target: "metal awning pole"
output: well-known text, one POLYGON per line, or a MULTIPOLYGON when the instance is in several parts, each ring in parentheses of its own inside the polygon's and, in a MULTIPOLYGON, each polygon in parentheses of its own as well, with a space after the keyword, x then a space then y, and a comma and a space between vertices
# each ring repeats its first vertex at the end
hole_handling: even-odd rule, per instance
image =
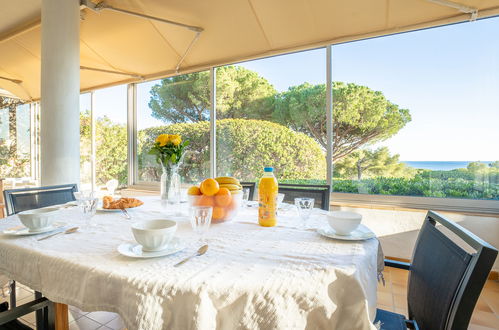
POLYGON ((186 24, 162 18, 149 15, 128 10, 114 7, 105 3, 104 1, 97 4, 95 4, 89 0, 81 0, 80 2, 81 6, 83 6, 95 11, 105 10, 105 9, 130 15, 143 18, 154 20, 164 23, 178 26, 183 27, 192 31, 197 32, 202 32, 204 29, 200 27, 186 24))
POLYGON ((468 6, 455 2, 447 0, 428 0, 426 1, 452 8, 453 8, 460 11, 461 12, 466 13, 471 15, 470 20, 470 21, 474 21, 477 19, 478 15, 478 9, 473 7, 468 6))

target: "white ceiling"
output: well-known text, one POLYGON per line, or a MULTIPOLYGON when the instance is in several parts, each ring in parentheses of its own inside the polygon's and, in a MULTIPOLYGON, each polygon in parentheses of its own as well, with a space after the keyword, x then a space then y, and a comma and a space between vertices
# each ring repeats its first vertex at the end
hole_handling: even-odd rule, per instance
MULTIPOLYGON (((210 0, 105 0, 108 5, 201 27, 205 30, 182 62, 179 72, 190 72, 218 65, 346 41, 468 20, 471 16, 453 8, 424 0, 210 0)), ((80 33, 81 66, 130 73, 147 80, 175 74, 175 69, 196 33, 180 27, 106 10, 97 12, 84 8, 84 18, 81 22, 80 33)), ((38 99, 40 95, 40 0, 0 0, 0 76, 21 80, 21 85, 0 78, 0 88, 7 90, 24 99, 38 99)), ((82 91, 141 80, 135 76, 82 70, 80 79, 82 91)), ((479 17, 499 15, 499 0, 455 0, 464 5, 479 8, 479 17)))

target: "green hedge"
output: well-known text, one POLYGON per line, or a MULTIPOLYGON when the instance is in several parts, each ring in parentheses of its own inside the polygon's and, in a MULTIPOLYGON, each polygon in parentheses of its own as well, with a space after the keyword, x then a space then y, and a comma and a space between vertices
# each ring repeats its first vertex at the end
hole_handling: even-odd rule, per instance
MULTIPOLYGON (((273 166, 277 175, 281 178, 288 179, 316 179, 326 177, 326 165, 324 153, 316 141, 304 134, 296 132, 282 125, 262 120, 232 119, 217 120, 217 172, 219 176, 228 175, 233 176, 245 181, 263 176, 263 166, 273 166)), ((172 134, 179 134, 185 139, 190 139, 189 151, 186 158, 186 163, 181 173, 186 182, 195 182, 209 176, 209 122, 204 121, 195 123, 184 123, 146 129, 139 131, 139 169, 141 177, 146 180, 155 181, 159 180, 160 170, 153 157, 146 154, 157 135, 165 133, 172 134)))
MULTIPOLYGON (((456 173, 449 173, 447 176, 442 173, 436 176, 447 178, 434 178, 429 172, 422 175, 418 175, 414 178, 410 179, 400 178, 388 178, 380 177, 369 179, 364 179, 359 181, 339 178, 333 178, 333 192, 355 193, 408 196, 433 197, 461 198, 478 199, 486 199, 499 200, 499 184, 497 180, 497 176, 473 177, 470 173, 463 172, 463 177, 456 177, 456 173)), ((326 184, 326 180, 280 180, 281 183, 312 184, 326 184)), ((454 171, 434 171, 437 172, 452 172, 454 171)))

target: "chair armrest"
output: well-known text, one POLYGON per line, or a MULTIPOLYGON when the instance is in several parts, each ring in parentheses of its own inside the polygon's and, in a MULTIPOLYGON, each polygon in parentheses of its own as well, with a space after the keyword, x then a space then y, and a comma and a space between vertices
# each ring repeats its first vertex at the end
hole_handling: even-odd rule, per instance
POLYGON ((408 328, 414 330, 419 330, 419 328, 416 321, 414 320, 405 320, 405 322, 408 328))
POLYGON ((40 298, 29 302, 6 311, 0 313, 0 325, 7 323, 16 319, 22 316, 38 310, 49 306, 53 302, 44 297, 45 298, 40 298))
POLYGON ((384 259, 384 262, 385 266, 392 267, 400 269, 410 270, 410 268, 411 264, 406 262, 396 261, 394 260, 384 259))

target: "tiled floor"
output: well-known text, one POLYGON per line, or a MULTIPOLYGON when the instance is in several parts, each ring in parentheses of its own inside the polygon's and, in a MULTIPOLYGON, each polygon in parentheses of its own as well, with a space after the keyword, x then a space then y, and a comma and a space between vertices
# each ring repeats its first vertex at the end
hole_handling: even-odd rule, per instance
MULTIPOLYGON (((89 312, 91 313, 84 312, 73 306, 69 306, 69 314, 70 330, 93 330, 97 329, 108 330, 112 329, 115 330, 121 330, 125 328, 124 324, 118 314, 109 312, 89 312)), ((21 285, 16 285, 17 300, 19 305, 33 299, 33 294, 32 290, 25 286, 21 285)), ((34 328, 35 328, 35 313, 31 313, 21 318, 21 321, 34 328)), ((0 294, 0 302, 8 299, 8 297, 4 298, 0 294)))
MULTIPOLYGON (((407 315, 407 310, 406 285, 408 272, 401 270, 387 267, 384 274, 386 285, 378 284, 378 307, 384 309, 407 315)), ((480 297, 474 312, 469 329, 474 330, 482 330, 499 329, 499 281, 487 281, 485 288, 480 297)), ((121 330, 124 329, 124 324, 118 314, 107 312, 84 312, 70 305, 69 312, 70 330, 84 330, 107 329, 121 330)), ((28 288, 19 284, 17 287, 18 302, 21 303, 31 300, 33 296, 32 291, 28 288)), ((34 313, 22 317, 22 321, 33 327, 35 322, 34 313)), ((6 299, 0 296, 0 302, 6 299)))
MULTIPOLYGON (((378 308, 379 308, 403 314, 407 317, 407 287, 406 287, 408 272, 403 270, 387 267, 384 272, 386 285, 378 284, 378 308)), ((469 328, 471 330, 480 330, 499 329, 499 281, 488 280, 478 301, 473 314, 469 328)))

